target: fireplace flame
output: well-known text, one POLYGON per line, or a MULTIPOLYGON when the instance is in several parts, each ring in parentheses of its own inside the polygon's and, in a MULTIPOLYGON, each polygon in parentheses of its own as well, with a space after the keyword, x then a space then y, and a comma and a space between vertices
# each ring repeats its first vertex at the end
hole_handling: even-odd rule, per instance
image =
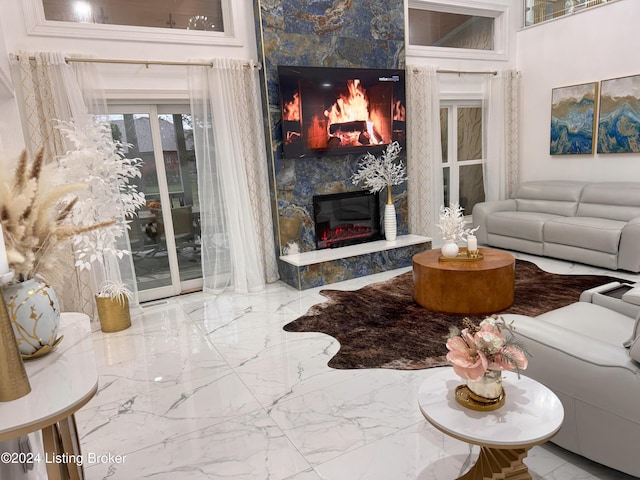
POLYGON ((397 100, 393 106, 393 120, 396 121, 405 121, 406 119, 406 109, 405 107, 400 100, 397 100))
POLYGON ((380 144, 382 140, 377 134, 374 127, 374 121, 371 117, 369 110, 369 102, 366 95, 366 91, 362 86, 359 79, 347 80, 347 93, 340 95, 330 109, 325 110, 324 114, 327 118, 329 138, 338 138, 341 145, 380 144))
POLYGON ((295 92, 292 101, 284 103, 283 110, 282 114, 283 116, 283 120, 290 121, 300 121, 300 97, 298 92, 295 92))

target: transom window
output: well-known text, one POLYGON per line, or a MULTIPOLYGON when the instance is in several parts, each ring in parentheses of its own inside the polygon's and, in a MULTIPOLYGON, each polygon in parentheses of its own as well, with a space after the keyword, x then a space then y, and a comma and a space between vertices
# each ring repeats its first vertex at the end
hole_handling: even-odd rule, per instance
POLYGON ((425 9, 409 8, 409 41, 411 45, 439 47, 462 48, 485 50, 493 50, 494 46, 493 36, 494 26, 494 18, 492 17, 444 12, 425 9))
POLYGON ((224 25, 222 11, 221 0, 137 0, 133 1, 113 0, 42 0, 46 20, 56 21, 151 27, 184 29, 189 30, 224 31, 224 25))
POLYGON ((408 10, 406 23, 408 33, 407 55, 420 57, 459 58, 497 60, 507 59, 508 14, 509 9, 508 5, 475 2, 470 0, 408 0, 408 10))

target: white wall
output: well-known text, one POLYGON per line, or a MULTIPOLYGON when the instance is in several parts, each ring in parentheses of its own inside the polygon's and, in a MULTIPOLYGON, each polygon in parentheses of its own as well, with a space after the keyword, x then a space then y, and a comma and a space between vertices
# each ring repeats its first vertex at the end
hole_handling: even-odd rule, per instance
MULTIPOLYGON (((40 51, 58 51, 73 54, 89 54, 102 58, 141 60, 182 61, 191 59, 220 57, 257 60, 252 0, 230 0, 229 4, 236 19, 236 37, 239 42, 236 46, 209 44, 185 44, 126 40, 118 39, 116 35, 111 39, 57 37, 28 34, 24 13, 24 5, 33 5, 34 0, 0 0, 0 55, 5 58, 0 62, 0 70, 6 57, 12 53, 40 51)), ((186 67, 123 65, 101 64, 99 68, 105 81, 105 87, 108 96, 114 99, 142 98, 150 100, 188 100, 186 67)), ((4 117, 0 123, 0 149, 4 146, 7 154, 14 150, 15 138, 23 139, 16 112, 11 112, 9 120, 5 113, 5 102, 11 103, 13 99, 8 100, 0 94, 0 107, 4 117)))
POLYGON ((591 181, 640 180, 640 154, 573 155, 553 156, 549 154, 551 95, 553 88, 598 81, 625 76, 640 74, 640 65, 638 61, 638 20, 640 16, 640 0, 620 0, 616 2, 586 10, 568 17, 564 17, 520 31, 517 36, 517 55, 518 69, 522 72, 521 133, 521 180, 550 179, 571 179, 591 181))

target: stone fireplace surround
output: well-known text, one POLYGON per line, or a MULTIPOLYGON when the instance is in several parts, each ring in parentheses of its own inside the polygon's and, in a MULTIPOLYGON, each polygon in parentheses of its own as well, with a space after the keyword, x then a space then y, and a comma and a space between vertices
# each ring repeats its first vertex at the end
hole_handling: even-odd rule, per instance
POLYGON ((381 240, 343 247, 317 250, 280 256, 281 264, 281 280, 299 290, 311 288, 394 269, 410 266, 414 255, 431 248, 431 238, 409 234, 398 236, 396 240, 392 241, 381 240))
MULTIPOLYGON (((326 250, 321 255, 316 252, 312 207, 312 196, 356 190, 350 179, 357 166, 359 156, 353 155, 284 160, 282 152, 282 132, 278 74, 278 66, 291 66, 399 69, 405 66, 404 10, 402 0, 374 0, 353 3, 346 7, 335 5, 320 8, 313 14, 299 14, 308 11, 308 3, 297 0, 276 0, 272 2, 254 2, 258 48, 264 68, 261 78, 267 108, 269 112, 266 128, 270 147, 270 186, 274 217, 276 244, 280 254, 279 269, 282 280, 298 289, 304 289, 410 265, 412 255, 430 246, 430 239, 408 235, 408 216, 406 184, 393 188, 393 195, 397 212, 398 238, 393 242, 379 241, 326 250), (286 255, 293 250, 300 253, 286 255)), ((406 154, 403 150, 401 159, 406 163, 406 154)))

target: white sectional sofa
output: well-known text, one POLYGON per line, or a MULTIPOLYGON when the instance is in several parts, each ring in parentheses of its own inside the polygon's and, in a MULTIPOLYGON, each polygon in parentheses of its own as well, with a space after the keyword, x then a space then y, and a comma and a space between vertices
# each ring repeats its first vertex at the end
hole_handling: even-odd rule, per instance
POLYGON ((514 197, 508 200, 478 203, 474 206, 472 214, 474 224, 480 227, 476 234, 481 244, 584 263, 615 270, 619 269, 640 272, 640 182, 587 182, 547 180, 524 182, 517 187, 514 197))
POLYGON ((523 374, 544 384, 557 394, 566 410, 562 428, 551 441, 570 451, 640 479, 640 461, 637 447, 640 442, 640 405, 637 400, 640 395, 640 321, 633 318, 639 317, 640 283, 632 303, 611 299, 608 309, 598 300, 599 292, 585 292, 580 301, 533 318, 514 314, 502 314, 506 321, 513 322, 516 333, 532 356, 523 374))

